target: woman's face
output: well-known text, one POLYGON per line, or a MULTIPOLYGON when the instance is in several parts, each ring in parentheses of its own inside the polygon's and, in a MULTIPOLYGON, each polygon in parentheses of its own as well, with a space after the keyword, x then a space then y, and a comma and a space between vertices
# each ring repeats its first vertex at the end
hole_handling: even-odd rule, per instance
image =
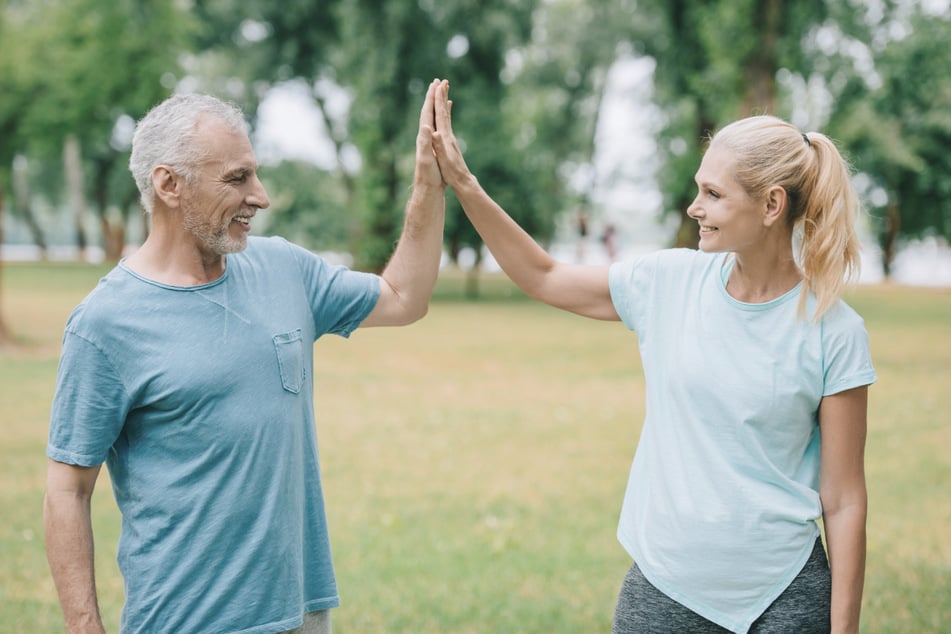
POLYGON ((699 223, 699 248, 706 252, 743 252, 761 243, 767 232, 767 202, 752 199, 734 177, 735 158, 728 149, 712 145, 705 154, 695 177, 698 188, 697 196, 688 208, 687 214, 699 223))

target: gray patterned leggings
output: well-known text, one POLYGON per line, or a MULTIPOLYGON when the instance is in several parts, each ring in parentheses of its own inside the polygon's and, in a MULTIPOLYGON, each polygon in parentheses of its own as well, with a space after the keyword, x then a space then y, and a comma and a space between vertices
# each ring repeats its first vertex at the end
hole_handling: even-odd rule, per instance
MULTIPOLYGON (((749 634, 826 634, 830 631, 831 577, 827 558, 820 539, 816 543, 811 556, 801 571, 789 586, 750 627, 749 634)), ((625 577, 616 606, 612 634, 730 634, 728 630, 691 611, 658 590, 646 580, 635 563, 625 577)))
POLYGON ((282 634, 331 634, 332 629, 331 625, 330 610, 322 610, 306 613, 304 616, 303 624, 297 628, 285 632, 282 634))

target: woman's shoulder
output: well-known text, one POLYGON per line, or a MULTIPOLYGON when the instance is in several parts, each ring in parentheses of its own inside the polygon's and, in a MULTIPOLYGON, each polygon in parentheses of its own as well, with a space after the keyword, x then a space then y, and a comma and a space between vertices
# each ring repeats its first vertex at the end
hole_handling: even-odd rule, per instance
POLYGON ((708 253, 695 249, 680 247, 653 250, 640 253, 616 263, 623 266, 634 267, 645 265, 659 267, 704 267, 716 262, 720 262, 727 255, 722 253, 708 253))

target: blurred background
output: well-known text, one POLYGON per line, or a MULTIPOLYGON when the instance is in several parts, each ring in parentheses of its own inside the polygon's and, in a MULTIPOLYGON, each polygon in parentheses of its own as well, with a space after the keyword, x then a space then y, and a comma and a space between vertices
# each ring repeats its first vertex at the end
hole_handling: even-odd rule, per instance
MULTIPOLYGON (((951 338, 951 8, 942 0, 0 0, 0 508, 0 634, 62 632, 62 621, 44 556, 41 519, 47 425, 62 331, 67 315, 116 260, 142 242, 149 228, 127 167, 133 126, 153 105, 175 92, 207 92, 235 102, 246 112, 272 207, 255 218, 255 233, 278 234, 362 270, 380 270, 398 237, 412 176, 415 136, 425 87, 435 77, 450 79, 454 128, 473 171, 492 196, 560 260, 605 262, 672 245, 693 246, 697 224, 685 218, 706 134, 739 117, 768 112, 834 138, 852 163, 863 202, 863 283, 846 298, 867 320, 879 382, 871 392, 867 465, 870 495, 869 554, 863 633, 944 632, 951 621, 950 391, 951 338)), ((643 411, 643 380, 630 333, 529 302, 500 274, 449 192, 444 267, 436 292, 438 307, 419 326, 320 342, 317 384, 322 463, 343 605, 333 617, 341 632, 483 633, 608 631, 618 584, 631 563, 614 538, 619 506, 643 411)), ((98 585, 103 616, 115 632, 123 592, 114 557, 119 518, 107 484, 98 485, 94 507, 98 585)))
MULTIPOLYGON (((4 259, 116 260, 148 231, 127 166, 133 124, 153 105, 174 92, 205 91, 235 102, 246 110, 273 204, 257 231, 282 234, 315 250, 334 253, 361 269, 380 269, 398 233, 411 174, 416 122, 424 88, 434 76, 451 80, 455 129, 475 175, 523 226, 560 257, 601 260, 695 240, 694 223, 685 217, 705 135, 735 118, 760 113, 778 114, 808 131, 820 130, 835 138, 853 163, 864 204, 865 280, 951 286, 951 258, 946 243, 951 226, 951 15, 948 0, 614 0, 282 0, 0 0, 0 208, 4 259)), ((446 263, 477 273, 486 265, 481 243, 452 200, 446 238, 446 263)))

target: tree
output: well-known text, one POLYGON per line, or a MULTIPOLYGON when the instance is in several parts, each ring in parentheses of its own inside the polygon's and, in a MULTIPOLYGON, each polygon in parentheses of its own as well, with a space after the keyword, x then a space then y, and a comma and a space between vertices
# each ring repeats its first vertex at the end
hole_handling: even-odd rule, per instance
MULTIPOLYGON (((243 19, 235 19, 231 0, 200 0, 195 4, 202 19, 216 28, 204 30, 203 46, 241 49, 249 70, 240 81, 259 92, 279 82, 300 78, 308 87, 337 151, 338 165, 333 174, 342 184, 352 216, 357 219, 352 231, 351 249, 360 268, 381 271, 398 237, 413 166, 412 157, 419 109, 427 83, 434 77, 465 77, 455 95, 466 114, 491 113, 491 120, 479 131, 496 139, 494 163, 507 159, 513 173, 517 171, 506 123, 498 120, 499 104, 506 92, 500 77, 506 51, 527 38, 534 0, 477 2, 470 0, 377 3, 367 0, 340 0, 318 3, 296 0, 281 3, 259 2, 244 6, 243 19), (346 113, 331 112, 328 96, 342 93, 350 98, 346 113), (343 161, 343 155, 354 148, 360 156, 360 169, 354 170, 343 161), (258 34, 249 39, 248 31, 258 34)), ((450 209, 450 226, 460 226, 457 209, 450 209)))
POLYGON ((330 173, 315 169, 314 165, 297 161, 285 161, 273 166, 260 167, 261 178, 269 193, 271 203, 264 218, 266 232, 279 234, 292 241, 307 245, 313 249, 346 251, 351 233, 349 199, 341 180, 330 173))
POLYGON ((541 4, 534 14, 531 40, 514 52, 514 62, 504 71, 512 87, 503 107, 516 132, 515 147, 521 166, 518 171, 527 174, 530 200, 535 201, 535 216, 519 220, 529 232, 544 239, 552 238, 555 215, 585 213, 594 206, 593 196, 600 179, 594 170, 595 138, 609 70, 618 57, 631 48, 643 23, 634 3, 628 0, 608 3, 593 3, 580 0, 555 0, 541 4))
POLYGON ((789 117, 793 102, 783 99, 775 78, 782 68, 809 77, 823 60, 822 52, 803 46, 807 38, 830 21, 843 32, 859 39, 869 39, 869 26, 863 17, 864 8, 853 4, 811 0, 789 3, 778 0, 743 0, 739 2, 674 0, 653 2, 646 8, 656 22, 653 34, 645 39, 645 52, 656 59, 655 93, 658 104, 668 117, 660 136, 659 146, 662 160, 661 183, 669 211, 680 215, 681 222, 675 242, 678 246, 695 246, 698 238, 693 222, 686 216, 686 210, 694 196, 693 173, 698 165, 702 141, 719 126, 740 117, 766 113, 789 117))
MULTIPOLYGON (((13 14, 13 8, 4 0, 0 0, 0 92, 5 96, 0 102, 0 139, 4 139, 0 146, 0 249, 3 243, 3 215, 5 210, 6 194, 12 183, 12 163, 20 137, 20 129, 22 114, 25 110, 29 95, 28 74, 24 72, 28 65, 28 58, 24 58, 17 47, 18 15, 13 14)), ((2 258, 0 258, 0 346, 8 346, 14 342, 14 337, 3 316, 2 291, 2 258)))
MULTIPOLYGON (((167 77, 178 70, 178 54, 188 45, 188 18, 173 0, 118 0, 104 4, 94 0, 44 2, 33 8, 26 26, 33 39, 29 49, 32 63, 30 107, 24 110, 19 124, 23 150, 40 159, 52 160, 64 152, 71 201, 85 201, 90 188, 109 258, 117 259, 124 244, 124 224, 135 198, 130 175, 126 172, 129 139, 116 137, 117 125, 143 116, 150 106, 168 95, 173 84, 167 77)), ((85 245, 85 229, 77 218, 77 234, 81 250, 85 245)))
POLYGON ((839 96, 831 125, 851 155, 856 168, 869 176, 874 186, 886 193, 879 204, 871 197, 872 215, 882 253, 884 274, 889 275, 900 238, 933 235, 951 238, 951 161, 947 149, 951 144, 951 49, 946 45, 951 32, 951 18, 947 15, 926 15, 918 9, 908 20, 906 28, 891 30, 906 33, 904 37, 887 43, 875 57, 875 74, 872 78, 879 85, 869 92, 865 78, 852 76, 839 96))
MULTIPOLYGON (((524 44, 530 35, 536 3, 532 0, 519 2, 486 2, 479 4, 477 13, 466 1, 444 6, 436 19, 441 31, 440 52, 447 64, 444 76, 450 78, 450 97, 453 101, 453 127, 461 143, 474 139, 467 147, 467 163, 492 192, 494 197, 530 232, 545 234, 548 224, 535 185, 539 172, 528 150, 517 143, 519 120, 505 105, 515 98, 516 90, 502 78, 508 54, 524 44)), ((476 297, 483 252, 481 239, 472 227, 454 196, 450 196, 447 206, 445 237, 450 260, 456 264, 463 247, 471 247, 476 255, 468 272, 465 292, 468 297, 476 297)))

